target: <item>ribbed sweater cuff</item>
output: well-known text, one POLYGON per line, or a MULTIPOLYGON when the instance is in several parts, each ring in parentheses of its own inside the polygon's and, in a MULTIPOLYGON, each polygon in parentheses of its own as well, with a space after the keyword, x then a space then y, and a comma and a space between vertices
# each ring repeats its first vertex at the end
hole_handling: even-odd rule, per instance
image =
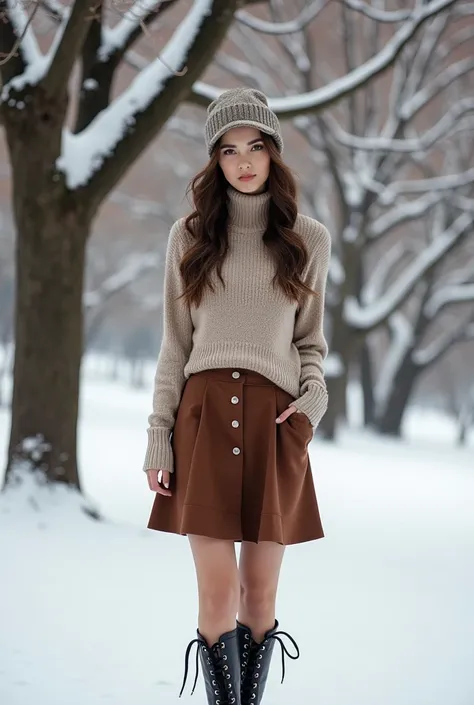
POLYGON ((147 429, 148 437, 148 444, 143 469, 146 473, 147 469, 168 470, 170 473, 174 472, 174 463, 173 452, 170 441, 170 429, 166 427, 152 428, 147 429))
POLYGON ((303 412, 307 415, 313 427, 316 428, 327 410, 328 402, 328 397, 327 390, 319 385, 312 385, 308 391, 292 403, 293 406, 303 412))

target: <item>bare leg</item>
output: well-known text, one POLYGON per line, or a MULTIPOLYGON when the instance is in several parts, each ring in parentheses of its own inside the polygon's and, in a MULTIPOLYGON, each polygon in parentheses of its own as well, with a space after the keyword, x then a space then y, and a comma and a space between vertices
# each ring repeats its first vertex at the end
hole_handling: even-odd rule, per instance
POLYGON ((274 542, 262 542, 258 544, 242 541, 239 565, 240 579, 240 601, 238 613, 238 620, 251 629, 253 638, 258 642, 262 641, 265 633, 275 625, 275 608, 278 583, 285 546, 274 542))
POLYGON ((235 628, 240 589, 234 542, 216 539, 195 535, 188 535, 195 565, 198 584, 199 608, 198 629, 211 647, 217 640, 220 635, 235 628))

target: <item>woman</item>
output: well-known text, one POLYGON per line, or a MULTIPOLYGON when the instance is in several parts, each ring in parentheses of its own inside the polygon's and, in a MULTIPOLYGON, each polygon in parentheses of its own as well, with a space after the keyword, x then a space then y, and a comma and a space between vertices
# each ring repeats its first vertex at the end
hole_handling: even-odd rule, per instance
POLYGON ((328 351, 323 332, 324 297, 330 251, 330 237, 324 225, 297 212, 295 181, 281 157, 283 145, 279 122, 261 91, 239 88, 226 91, 209 106, 205 132, 210 162, 191 182, 195 211, 172 226, 167 248, 164 283, 163 333, 148 431, 148 447, 144 466, 150 488, 156 495, 147 528, 188 535, 197 575, 199 601, 198 636, 188 644, 183 688, 187 677, 189 649, 197 641, 209 705, 261 703, 275 640, 281 644, 284 676, 284 653, 298 659, 299 649, 289 633, 278 631, 274 605, 285 546, 324 537, 308 454, 308 445, 328 403, 322 363, 328 351), (296 648, 296 656, 290 655, 279 637, 284 633, 296 648), (241 542, 240 562, 237 567, 234 542, 241 542))

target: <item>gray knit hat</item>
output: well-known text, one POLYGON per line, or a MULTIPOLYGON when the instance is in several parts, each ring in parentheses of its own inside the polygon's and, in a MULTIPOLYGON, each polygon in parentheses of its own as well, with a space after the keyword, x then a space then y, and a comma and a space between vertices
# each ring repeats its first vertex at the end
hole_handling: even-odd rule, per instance
POLYGON ((234 127, 247 126, 252 126, 273 137, 280 153, 283 151, 283 141, 281 133, 280 124, 276 115, 268 106, 267 97, 260 90, 245 88, 233 88, 225 91, 208 106, 207 112, 208 116, 205 125, 205 138, 209 156, 217 140, 228 130, 234 127))

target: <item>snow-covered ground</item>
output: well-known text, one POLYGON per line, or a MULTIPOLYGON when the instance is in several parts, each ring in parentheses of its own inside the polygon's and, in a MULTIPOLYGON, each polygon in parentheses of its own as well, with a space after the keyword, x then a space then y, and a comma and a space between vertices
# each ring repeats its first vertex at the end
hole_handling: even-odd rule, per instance
MULTIPOLYGON (((277 643, 264 702, 273 705, 474 705, 474 447, 458 450, 453 445, 453 431, 448 422, 432 414, 411 413, 407 425, 407 442, 388 441, 353 432, 344 432, 337 447, 314 440, 310 452, 326 538, 287 548, 281 575, 277 614, 281 628, 290 632, 300 645, 301 659, 287 662, 287 675, 282 686, 280 650, 277 643)), ((194 569, 186 538, 145 529, 153 497, 141 468, 151 390, 138 391, 106 381, 86 366, 81 402, 80 469, 85 494, 108 519, 97 523, 78 511, 79 499, 64 490, 51 494, 28 485, 13 495, 0 497, 0 704, 7 705, 168 705, 179 702, 205 705, 202 675, 192 699, 193 661, 185 692, 179 701, 185 646, 195 637, 197 604, 194 569)), ((6 411, 0 411, 0 457, 4 459, 9 428, 6 411)))

